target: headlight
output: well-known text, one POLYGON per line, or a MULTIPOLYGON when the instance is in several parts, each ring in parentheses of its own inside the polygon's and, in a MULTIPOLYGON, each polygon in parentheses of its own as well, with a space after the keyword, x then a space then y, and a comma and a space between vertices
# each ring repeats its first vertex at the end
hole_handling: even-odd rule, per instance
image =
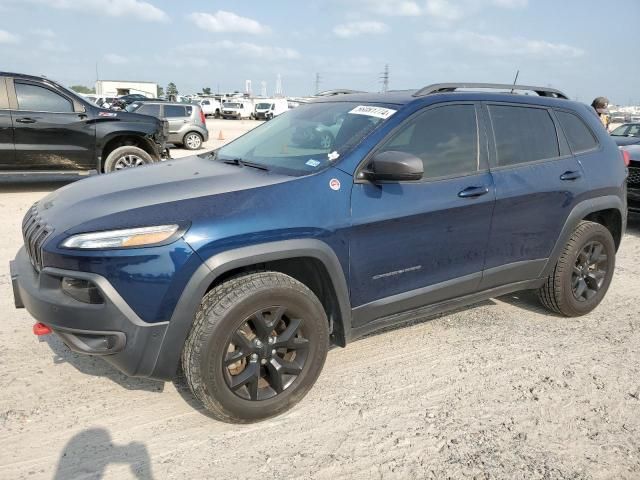
POLYGON ((155 245, 169 240, 179 229, 179 225, 164 225, 162 226, 156 226, 126 229, 98 232, 80 234, 72 236, 63 241, 61 246, 66 248, 85 249, 131 248, 155 245))

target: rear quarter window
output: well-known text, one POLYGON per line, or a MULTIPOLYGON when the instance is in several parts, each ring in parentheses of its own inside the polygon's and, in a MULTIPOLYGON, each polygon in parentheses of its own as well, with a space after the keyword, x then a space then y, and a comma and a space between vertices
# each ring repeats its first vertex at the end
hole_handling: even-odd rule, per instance
POLYGON ((186 108, 192 109, 188 107, 173 105, 164 105, 164 116, 168 118, 183 117, 187 116, 186 112, 186 108))
POLYGON ((508 166, 555 158, 560 156, 559 145, 555 125, 547 109, 504 105, 490 105, 489 109, 495 138, 498 166, 508 166))
POLYGON ((556 111, 556 115, 558 119, 573 153, 579 153, 594 149, 598 147, 598 143, 595 137, 585 122, 576 115, 575 114, 563 111, 556 111))

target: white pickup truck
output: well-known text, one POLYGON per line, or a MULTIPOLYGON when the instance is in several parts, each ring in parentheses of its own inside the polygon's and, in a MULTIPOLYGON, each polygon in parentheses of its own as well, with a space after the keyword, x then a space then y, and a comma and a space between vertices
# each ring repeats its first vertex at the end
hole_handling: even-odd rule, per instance
POLYGON ((201 106, 201 108, 205 116, 213 116, 217 118, 221 116, 222 109, 221 104, 219 101, 213 98, 207 98, 205 99, 200 99, 194 102, 201 106))

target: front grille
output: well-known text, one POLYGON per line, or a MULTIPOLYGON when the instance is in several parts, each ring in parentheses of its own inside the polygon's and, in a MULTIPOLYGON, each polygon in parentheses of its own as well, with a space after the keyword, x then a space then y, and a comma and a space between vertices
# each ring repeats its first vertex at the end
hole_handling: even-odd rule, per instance
POLYGON ((36 271, 40 271, 42 267, 42 247, 45 241, 52 232, 52 228, 44 223, 38 213, 37 204, 34 204, 27 213, 24 218, 22 225, 22 229, 25 247, 31 262, 36 271))
POLYGON ((640 168, 636 167, 630 167, 628 168, 629 172, 627 181, 629 185, 640 185, 640 168))

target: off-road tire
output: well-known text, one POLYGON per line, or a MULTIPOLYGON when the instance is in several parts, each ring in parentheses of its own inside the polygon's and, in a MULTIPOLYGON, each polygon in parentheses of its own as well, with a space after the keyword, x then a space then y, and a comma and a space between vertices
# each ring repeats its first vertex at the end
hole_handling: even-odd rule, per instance
POLYGON ((153 158, 145 151, 138 147, 134 146, 122 146, 115 149, 108 155, 104 165, 104 173, 110 173, 119 170, 117 167, 119 161, 128 155, 132 155, 140 159, 141 163, 139 166, 150 164, 154 162, 153 158))
POLYGON ((289 276, 281 273, 265 271, 245 274, 230 279, 215 287, 204 296, 183 349, 181 361, 186 381, 194 395, 214 417, 229 423, 249 423, 276 415, 290 408, 302 399, 317 380, 325 361, 329 342, 327 317, 322 305, 314 293, 303 284, 289 276), (229 340, 246 318, 265 306, 287 304, 305 312, 304 323, 309 343, 305 364, 301 372, 289 387, 274 397, 264 400, 250 400, 241 398, 232 391, 225 380, 223 362, 229 340))
POLYGON ((553 312, 569 317, 574 317, 584 315, 596 308, 606 293, 613 276, 615 264, 615 242, 609 230, 601 224, 583 220, 577 227, 568 241, 552 272, 538 291, 538 295, 541 302, 545 307, 553 312), (572 272, 578 256, 586 244, 593 241, 598 241, 603 245, 608 261, 607 269, 602 285, 596 294, 591 298, 580 302, 575 298, 572 288, 572 272))

